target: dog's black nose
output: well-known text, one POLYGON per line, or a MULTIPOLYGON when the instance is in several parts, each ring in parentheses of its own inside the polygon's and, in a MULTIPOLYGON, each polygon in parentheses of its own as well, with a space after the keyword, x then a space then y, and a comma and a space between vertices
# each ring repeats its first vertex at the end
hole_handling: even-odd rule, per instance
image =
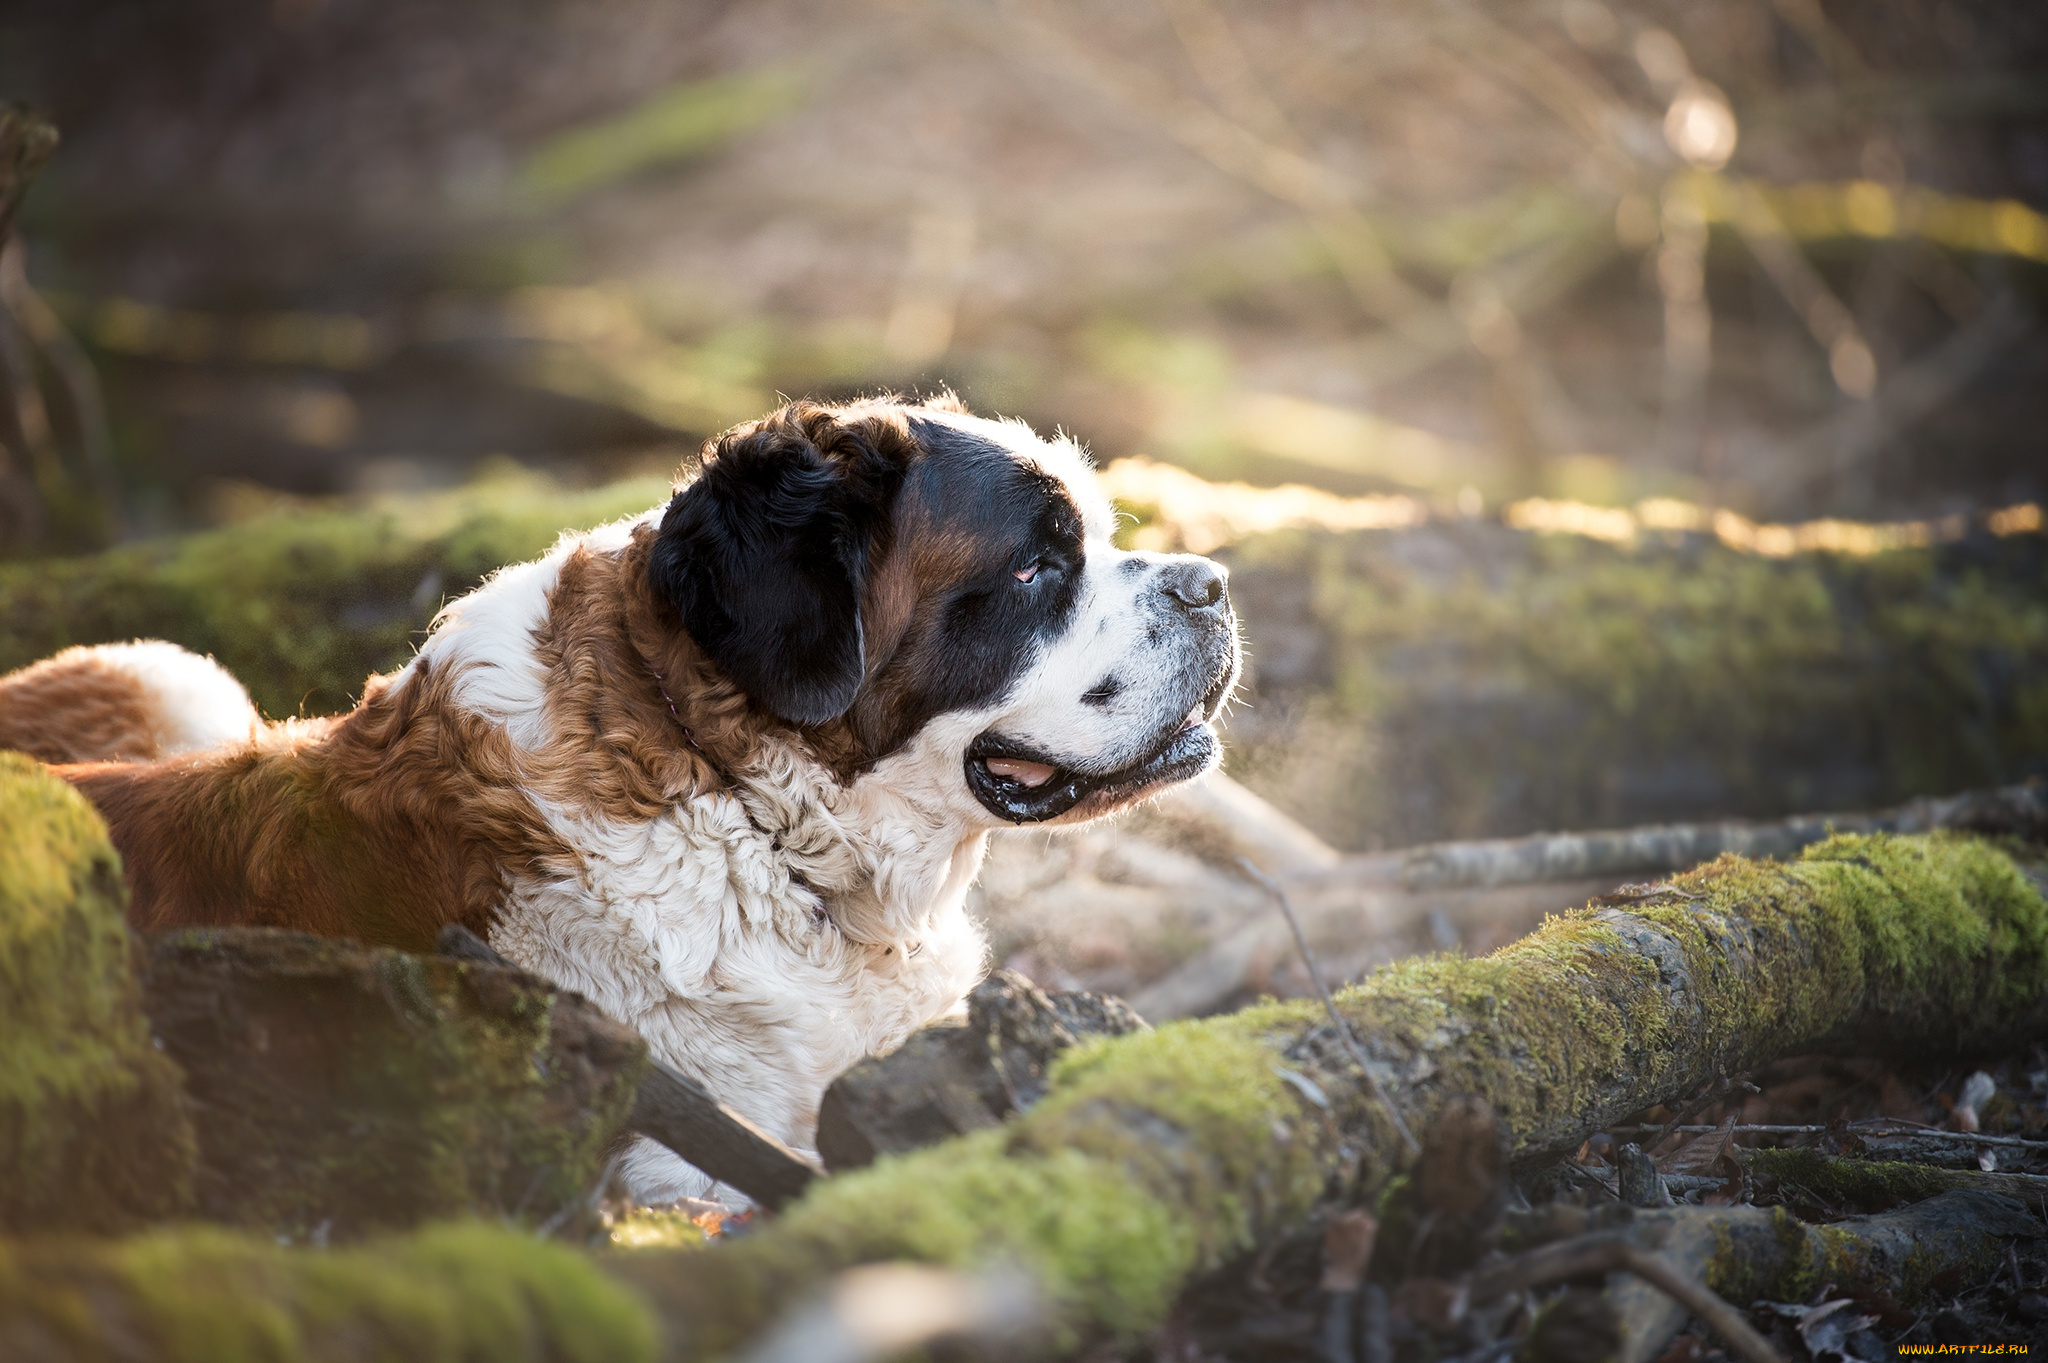
POLYGON ((1213 607, 1223 598, 1225 587, 1224 575, 1218 566, 1209 560, 1190 556, 1167 563, 1161 570, 1161 584, 1163 589, 1191 610, 1213 607))

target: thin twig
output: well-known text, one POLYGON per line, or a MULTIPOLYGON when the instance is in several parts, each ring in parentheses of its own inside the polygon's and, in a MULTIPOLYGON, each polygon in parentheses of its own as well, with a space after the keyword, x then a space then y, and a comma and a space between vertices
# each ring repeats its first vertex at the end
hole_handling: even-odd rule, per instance
POLYGON ((1293 935, 1305 969, 1315 987, 1332 1022, 1359 1069, 1366 1094, 1384 1109, 1412 1158, 1419 1153, 1419 1146, 1399 1112, 1378 1088, 1362 1048, 1348 1021, 1336 1007, 1331 993, 1324 981, 1288 896, 1282 887, 1247 858, 1240 856, 1236 860, 1248 877, 1267 891, 1278 903, 1293 935))
POLYGON ((1639 1132, 1652 1135, 1653 1139, 1644 1147, 1646 1153, 1654 1155, 1669 1138, 1681 1131, 1710 1104, 1726 1097, 1730 1090, 1728 1077, 1723 1073, 1710 1085, 1697 1094, 1675 1118, 1659 1127, 1651 1124, 1644 1124, 1638 1128, 1639 1132))
POLYGON ((1784 1363, 1780 1356, 1737 1310, 1701 1282, 1691 1278, 1666 1257, 1613 1232, 1601 1232, 1545 1246, 1476 1272, 1472 1281, 1471 1300, 1478 1304, 1512 1292, 1597 1273, 1626 1271, 1666 1294, 1713 1330, 1737 1357, 1752 1363, 1784 1363))
MULTIPOLYGON (((1962 1133, 1931 1125, 1890 1118, 1878 1118, 1847 1123, 1846 1128, 1860 1135, 1921 1134, 1972 1144, 2008 1146, 2032 1149, 2048 1149, 2048 1141, 1975 1133, 1962 1133)), ((1824 1135, 1831 1129, 1825 1125, 1739 1124, 1730 1129, 1736 1135, 1824 1135)), ((1665 1130, 1674 1133, 1704 1133, 1720 1131, 1718 1126, 1691 1124, 1661 1128, 1654 1124, 1635 1124, 1605 1128, 1611 1134, 1651 1132, 1665 1130)))

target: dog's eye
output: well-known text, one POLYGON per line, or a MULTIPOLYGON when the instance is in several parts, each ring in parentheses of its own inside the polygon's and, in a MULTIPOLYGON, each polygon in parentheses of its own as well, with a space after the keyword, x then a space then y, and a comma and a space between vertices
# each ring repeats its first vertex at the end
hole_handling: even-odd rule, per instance
POLYGON ((1029 583, 1033 581, 1042 567, 1042 562, 1034 561, 1026 566, 1012 571, 1014 576, 1020 582, 1029 583))

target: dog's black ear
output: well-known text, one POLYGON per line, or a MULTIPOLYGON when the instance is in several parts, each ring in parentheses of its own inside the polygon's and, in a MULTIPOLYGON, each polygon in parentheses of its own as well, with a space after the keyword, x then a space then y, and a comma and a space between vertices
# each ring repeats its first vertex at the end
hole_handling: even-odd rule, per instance
POLYGON ((779 717, 795 723, 815 726, 847 711, 863 680, 865 661, 860 604, 869 559, 883 533, 901 470, 865 434, 840 423, 825 409, 796 404, 771 417, 722 437, 706 455, 701 474, 675 495, 665 512, 649 564, 651 588, 675 609, 695 642, 734 683, 779 717))

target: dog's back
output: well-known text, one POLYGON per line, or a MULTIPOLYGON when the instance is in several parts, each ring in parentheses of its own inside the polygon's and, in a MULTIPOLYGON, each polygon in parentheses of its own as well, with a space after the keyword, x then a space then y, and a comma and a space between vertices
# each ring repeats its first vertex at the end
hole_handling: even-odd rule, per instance
POLYGON ((447 922, 485 929, 506 868, 531 864, 540 851, 498 733, 445 705, 445 688, 430 676, 392 694, 384 678, 372 678, 362 708, 342 718, 263 723, 242 687, 214 663, 166 643, 151 642, 70 650, 0 679, 0 744, 37 756, 86 794, 106 820, 131 886, 130 919, 140 929, 233 924, 272 926, 424 949, 447 922))

